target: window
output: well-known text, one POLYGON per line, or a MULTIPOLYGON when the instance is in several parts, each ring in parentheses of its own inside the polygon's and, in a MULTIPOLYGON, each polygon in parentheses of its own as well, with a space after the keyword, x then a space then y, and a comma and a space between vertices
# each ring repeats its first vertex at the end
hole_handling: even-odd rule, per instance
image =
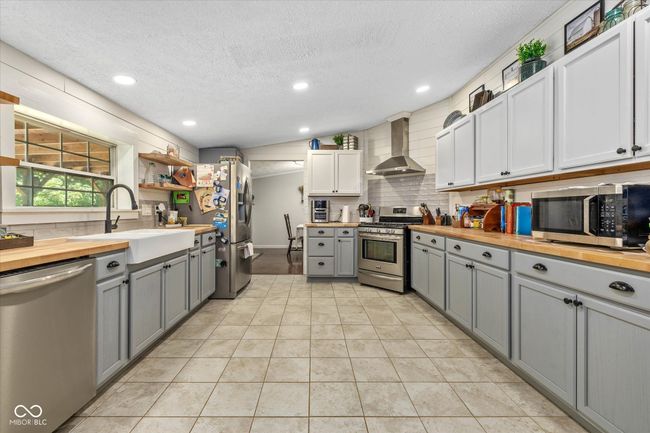
POLYGON ((16 170, 16 206, 55 207, 92 207, 105 206, 104 194, 113 183, 111 158, 113 146, 95 139, 20 115, 15 115, 15 156, 23 162, 16 170))

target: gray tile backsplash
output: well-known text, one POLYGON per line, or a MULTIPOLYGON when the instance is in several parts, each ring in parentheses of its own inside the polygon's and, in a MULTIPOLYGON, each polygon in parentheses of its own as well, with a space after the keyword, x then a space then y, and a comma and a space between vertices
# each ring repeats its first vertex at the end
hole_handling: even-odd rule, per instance
POLYGON ((398 205, 413 206, 419 206, 422 202, 426 203, 432 211, 439 206, 444 213, 449 210, 449 193, 437 193, 435 189, 435 174, 427 174, 423 176, 387 177, 368 180, 368 202, 374 207, 398 205))

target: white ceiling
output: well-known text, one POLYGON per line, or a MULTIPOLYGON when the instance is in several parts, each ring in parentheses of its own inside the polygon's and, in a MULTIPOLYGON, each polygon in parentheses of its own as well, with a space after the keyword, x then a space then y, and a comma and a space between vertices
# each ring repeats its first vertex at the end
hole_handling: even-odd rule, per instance
POLYGON ((304 170, 304 161, 290 161, 254 160, 251 163, 251 168, 252 178, 260 178, 298 172, 304 170))
POLYGON ((299 127, 310 126, 312 136, 328 135, 341 131, 358 130, 376 125, 395 112, 416 110, 450 95, 566 1, 562 0, 404 1, 398 2, 342 1, 222 2, 210 1, 0 1, 0 39, 199 147, 234 145, 244 147, 300 139, 299 127), (138 80, 134 87, 120 87, 111 81, 115 74, 129 74, 138 80), (293 82, 306 80, 311 88, 299 94, 292 89, 293 82), (428 93, 416 94, 415 88, 426 83, 432 87, 428 93), (195 119, 199 124, 191 128, 180 125, 183 119, 195 119))

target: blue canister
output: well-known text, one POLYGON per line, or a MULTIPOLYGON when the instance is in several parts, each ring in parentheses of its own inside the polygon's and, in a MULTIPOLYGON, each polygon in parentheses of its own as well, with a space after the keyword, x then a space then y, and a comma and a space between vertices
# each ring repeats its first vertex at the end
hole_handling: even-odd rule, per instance
POLYGON ((314 138, 310 140, 309 145, 310 149, 313 150, 319 150, 320 146, 320 140, 316 138, 314 138))

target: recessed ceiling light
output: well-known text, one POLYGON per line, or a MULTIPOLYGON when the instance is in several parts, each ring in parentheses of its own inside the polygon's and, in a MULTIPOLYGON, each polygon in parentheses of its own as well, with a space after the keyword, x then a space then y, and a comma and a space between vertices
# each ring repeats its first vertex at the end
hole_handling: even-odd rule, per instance
POLYGON ((428 91, 429 89, 430 91, 430 86, 428 85, 424 85, 416 88, 416 93, 423 93, 428 91))
POLYGON ((300 133, 306 133, 310 131, 310 128, 308 127, 301 127, 299 130, 300 133))
POLYGON ((306 82, 298 82, 293 84, 293 89, 298 91, 307 89, 309 86, 310 85, 306 82))
POLYGON ((187 127, 194 126, 198 123, 194 120, 186 120, 182 121, 182 123, 184 126, 189 126, 187 127))
POLYGON ((136 84, 136 80, 132 77, 124 75, 117 75, 113 77, 113 81, 118 84, 122 85, 126 85, 128 86, 136 84))

